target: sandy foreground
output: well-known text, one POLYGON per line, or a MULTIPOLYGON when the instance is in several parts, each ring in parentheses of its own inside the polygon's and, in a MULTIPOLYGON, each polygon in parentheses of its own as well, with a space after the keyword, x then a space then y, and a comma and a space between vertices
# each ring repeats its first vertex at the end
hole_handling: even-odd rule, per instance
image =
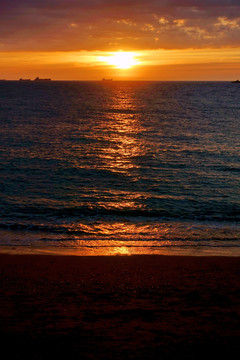
POLYGON ((130 256, 100 256, 96 257, 27 255, 10 255, 0 254, 1 297, 0 304, 0 334, 2 355, 6 351, 6 358, 13 359, 95 359, 217 359, 219 355, 228 359, 235 359, 239 349, 240 333, 240 257, 130 256))

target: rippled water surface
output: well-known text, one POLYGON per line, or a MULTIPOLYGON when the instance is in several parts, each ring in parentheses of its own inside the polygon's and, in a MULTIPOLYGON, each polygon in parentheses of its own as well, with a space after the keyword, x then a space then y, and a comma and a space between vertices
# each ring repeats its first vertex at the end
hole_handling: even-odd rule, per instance
POLYGON ((47 83, 1 82, 0 87, 0 114, 1 128, 0 161, 1 174, 0 185, 0 218, 1 246, 42 247, 70 248, 80 252, 87 249, 104 249, 102 253, 155 253, 167 248, 169 252, 178 249, 219 249, 237 254, 240 252, 239 158, 240 152, 240 86, 236 84, 216 82, 114 82, 110 83, 96 82, 51 82, 47 83))

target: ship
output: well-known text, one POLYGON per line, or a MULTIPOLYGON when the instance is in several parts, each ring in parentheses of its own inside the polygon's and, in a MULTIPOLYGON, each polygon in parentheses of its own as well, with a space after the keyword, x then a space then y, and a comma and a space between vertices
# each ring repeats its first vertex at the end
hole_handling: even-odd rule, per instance
POLYGON ((240 81, 238 80, 234 80, 236 81, 232 81, 232 83, 240 83, 240 81))
POLYGON ((34 81, 38 81, 42 82, 51 81, 51 79, 49 78, 41 78, 37 77, 34 79, 34 81))
POLYGON ((31 79, 27 79, 21 78, 18 80, 21 81, 27 82, 31 81, 31 79))
POLYGON ((103 78, 102 81, 105 82, 112 82, 114 80, 112 79, 107 79, 103 78))

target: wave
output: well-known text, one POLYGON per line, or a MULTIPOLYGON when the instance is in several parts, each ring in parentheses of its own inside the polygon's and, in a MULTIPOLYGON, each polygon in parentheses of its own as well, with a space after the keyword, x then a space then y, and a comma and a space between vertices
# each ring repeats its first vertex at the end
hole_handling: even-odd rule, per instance
MULTIPOLYGON (((186 249, 186 243, 180 243, 186 240, 184 239, 179 239, 179 243, 175 240, 175 244, 170 244, 160 243, 154 246, 149 240, 149 244, 141 244, 140 240, 138 244, 124 244, 124 248, 153 248, 151 249, 158 248, 171 248, 169 249, 178 248, 182 248, 186 249)), ((209 244, 209 239, 205 239, 206 243, 204 244, 203 240, 201 240, 201 248, 207 247, 206 248, 212 247, 210 248, 240 248, 240 244, 235 239, 235 243, 230 242, 228 245, 228 243, 222 244, 222 238, 220 244, 209 244)), ((70 248, 78 248, 76 249, 85 248, 112 248, 117 248, 115 243, 105 245, 101 245, 101 240, 99 240, 97 244, 86 243, 81 245, 77 244, 78 245, 71 244, 70 248)), ((62 243, 64 239, 48 239, 48 244, 43 244, 46 246, 52 246, 50 242, 54 242, 58 241, 62 243)), ((187 243, 187 248, 199 248, 199 243, 197 242, 195 243, 187 243)), ((32 245, 26 243, 18 243, 17 246, 20 247, 28 247, 32 245)), ((16 244, 7 243, 5 244, 1 244, 0 246, 16 247, 16 244)))
POLYGON ((238 173, 240 172, 240 168, 238 167, 227 166, 224 166, 216 168, 220 171, 225 172, 232 172, 236 173, 234 172, 238 173))
POLYGON ((84 220, 82 221, 78 220, 70 222, 54 223, 41 223, 26 221, 2 221, 0 224, 0 230, 13 233, 22 233, 42 234, 39 236, 54 237, 58 234, 61 238, 70 237, 96 239, 100 238, 114 240, 114 238, 132 240, 163 240, 165 241, 194 239, 195 242, 209 238, 213 241, 218 241, 223 239, 232 241, 240 239, 240 230, 239 223, 235 222, 222 222, 183 220, 181 221, 173 219, 169 220, 156 218, 149 221, 143 218, 137 220, 133 218, 130 222, 129 219, 112 219, 99 219, 88 221, 84 220))
MULTIPOLYGON (((45 219, 51 218, 54 221, 63 219, 71 220, 87 218, 88 220, 92 218, 94 220, 98 217, 111 219, 120 218, 130 219, 137 218, 144 218, 162 221, 163 220, 175 220, 214 221, 240 221, 240 210, 238 204, 211 204, 211 206, 206 203, 200 204, 193 202, 188 202, 185 204, 174 206, 174 203, 164 207, 163 209, 155 210, 146 207, 134 209, 129 208, 125 209, 107 208, 103 206, 98 206, 94 207, 90 206, 77 206, 56 208, 58 207, 33 206, 27 207, 17 206, 11 211, 12 217, 11 221, 14 217, 26 219, 40 218, 45 219)), ((1 218, 5 218, 6 214, 2 214, 1 218)))
POLYGON ((52 233, 69 234, 73 233, 78 235, 85 234, 90 234, 89 232, 82 230, 73 230, 69 229, 66 227, 54 225, 44 225, 30 224, 18 223, 14 222, 16 223, 0 223, 0 229, 4 230, 17 231, 39 232, 48 233, 52 233))

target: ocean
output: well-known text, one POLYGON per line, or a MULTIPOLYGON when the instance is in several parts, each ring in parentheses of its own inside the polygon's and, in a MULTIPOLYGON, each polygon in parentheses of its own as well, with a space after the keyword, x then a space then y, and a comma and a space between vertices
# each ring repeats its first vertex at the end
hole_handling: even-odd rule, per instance
POLYGON ((73 253, 77 255, 148 254, 240 255, 240 195, 239 186, 240 162, 240 85, 226 82, 131 82, 123 81, 101 82, 77 82, 65 81, 35 82, 1 81, 0 86, 0 110, 1 132, 0 155, 0 251, 73 253))

